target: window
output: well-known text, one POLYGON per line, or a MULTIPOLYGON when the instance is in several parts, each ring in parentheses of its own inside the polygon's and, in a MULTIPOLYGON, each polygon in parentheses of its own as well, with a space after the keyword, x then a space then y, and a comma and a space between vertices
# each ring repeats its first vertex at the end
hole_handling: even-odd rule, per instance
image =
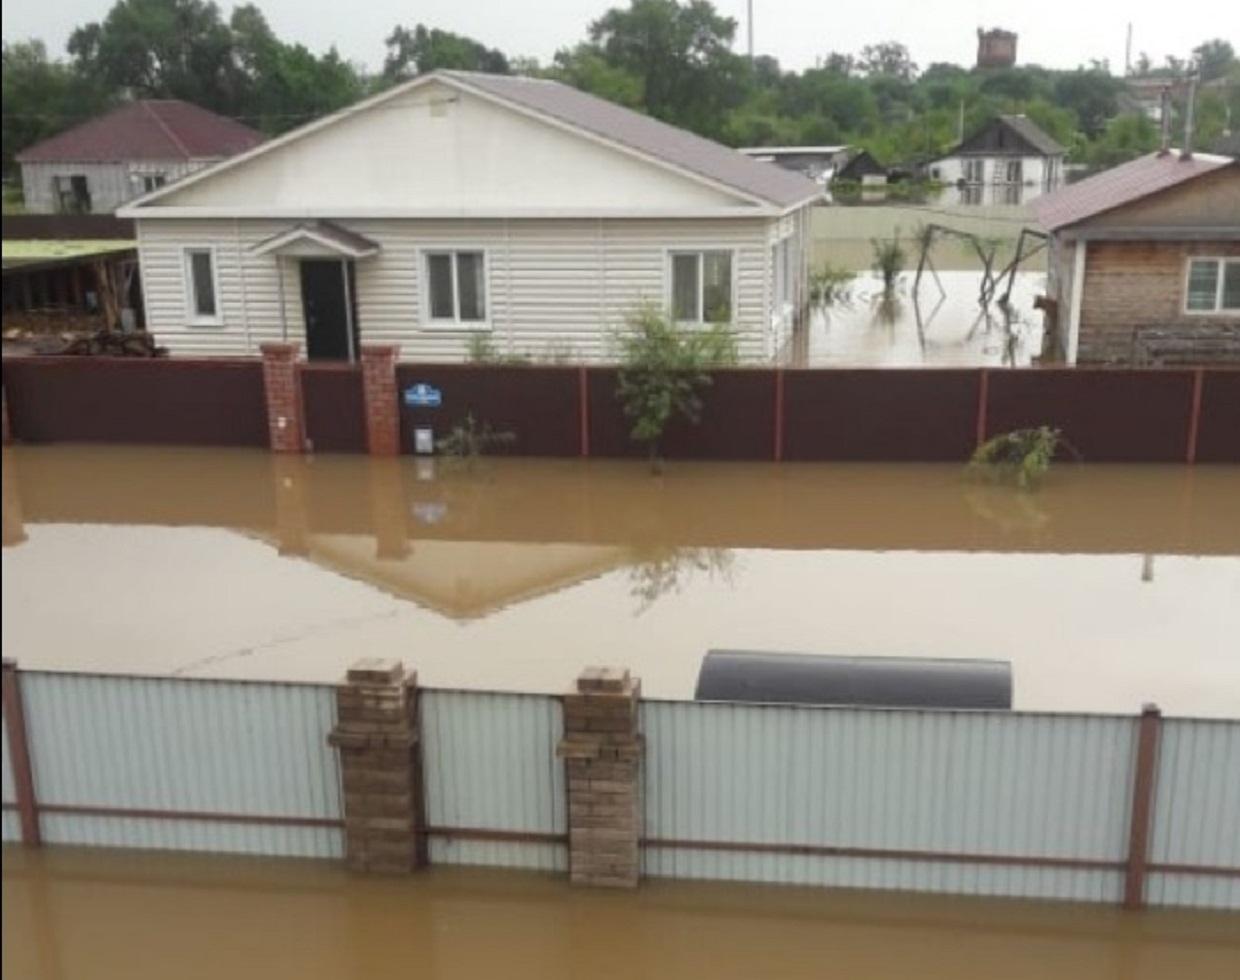
POLYGON ((143 175, 143 185, 144 193, 148 193, 163 187, 166 183, 166 176, 161 173, 143 175))
POLYGON ((218 292, 215 272, 214 251, 209 248, 192 248, 185 251, 188 309, 191 322, 206 323, 218 322, 218 292))
POLYGON ((1006 182, 1010 184, 1019 184, 1023 183, 1023 161, 1019 159, 1006 161, 1005 176, 1006 182))
POLYGON ((704 251, 700 252, 676 252, 671 254, 671 301, 673 317, 679 322, 702 323, 730 323, 732 318, 732 254, 727 251, 704 251))
POLYGON ((1191 312, 1203 312, 1207 313, 1240 311, 1240 259, 1205 258, 1189 260, 1186 297, 1186 309, 1191 312))
POLYGON ((53 190, 57 211, 61 213, 89 213, 91 209, 91 197, 86 175, 58 175, 53 178, 53 190))
POLYGON ((429 320, 457 323, 483 323, 487 318, 485 255, 480 251, 453 251, 427 253, 427 283, 429 320))
POLYGON ((963 179, 966 184, 980 184, 984 182, 984 160, 971 158, 963 160, 963 179))

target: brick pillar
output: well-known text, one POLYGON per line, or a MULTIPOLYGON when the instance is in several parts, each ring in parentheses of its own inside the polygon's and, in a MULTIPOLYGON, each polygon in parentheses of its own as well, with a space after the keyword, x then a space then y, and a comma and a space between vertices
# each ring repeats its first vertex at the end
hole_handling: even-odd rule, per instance
POLYGON ((386 874, 407 874, 426 863, 416 674, 407 674, 399 661, 368 658, 356 662, 337 691, 337 724, 329 736, 329 743, 338 749, 344 798, 347 865, 352 871, 386 874))
POLYGON ((281 556, 304 556, 309 553, 307 508, 305 499, 306 461, 302 458, 281 454, 272 457, 273 492, 275 497, 277 550, 281 556))
POLYGON ((636 727, 641 682, 631 677, 628 669, 588 668, 578 678, 576 692, 564 697, 564 736, 556 751, 565 760, 568 789, 570 878, 573 884, 635 888, 639 881, 640 783, 643 740, 636 727))
POLYGON ((302 453, 304 449, 303 407, 298 374, 298 344, 270 343, 261 345, 270 445, 271 451, 279 453, 302 453))
POLYGON ((411 553, 408 530, 408 506, 405 494, 404 471, 400 460, 391 458, 378 458, 370 461, 370 477, 372 520, 376 544, 376 557, 382 560, 401 560, 411 553))
POLYGON ((28 538, 24 528, 24 521, 16 463, 11 450, 4 450, 2 464, 0 464, 0 486, 2 486, 2 501, 0 505, 3 527, 3 546, 8 547, 21 544, 28 538))
POLYGON ((394 345, 363 345, 361 349, 368 447, 370 455, 393 456, 400 454, 400 428, 396 370, 398 347, 394 345))

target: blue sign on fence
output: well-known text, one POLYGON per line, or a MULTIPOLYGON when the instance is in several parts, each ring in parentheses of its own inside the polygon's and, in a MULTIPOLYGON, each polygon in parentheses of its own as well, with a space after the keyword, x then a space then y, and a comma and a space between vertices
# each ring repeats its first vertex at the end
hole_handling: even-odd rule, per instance
POLYGON ((418 383, 404 389, 404 403, 406 407, 425 408, 438 408, 442 403, 442 394, 440 390, 426 383, 418 383))

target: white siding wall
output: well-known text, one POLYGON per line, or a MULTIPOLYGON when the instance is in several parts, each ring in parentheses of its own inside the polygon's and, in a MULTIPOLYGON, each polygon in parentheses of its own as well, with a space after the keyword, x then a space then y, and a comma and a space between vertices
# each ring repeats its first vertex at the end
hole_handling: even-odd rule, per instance
MULTIPOLYGON (((1047 182, 1050 175, 1047 170, 1053 165, 1057 167, 1057 173, 1061 171, 1056 158, 1046 158, 1038 156, 1022 157, 1022 183, 1026 185, 1042 186, 1047 182)), ((932 175, 937 169, 937 179, 947 183, 955 183, 963 178, 965 157, 949 157, 938 161, 931 166, 932 175)), ((1006 168, 1009 157, 983 157, 983 184, 1006 184, 1006 168)))
POLYGON ((145 192, 142 182, 132 180, 131 175, 164 174, 168 184, 214 161, 169 160, 114 163, 34 163, 21 165, 25 210, 40 213, 56 213, 59 209, 53 185, 55 177, 81 175, 86 177, 91 197, 91 210, 96 213, 110 212, 145 192))
MULTIPOLYGON (((669 282, 667 251, 676 247, 734 250, 735 320, 743 359, 753 362, 768 359, 771 220, 756 218, 706 220, 512 220, 471 221, 361 220, 341 223, 381 244, 380 255, 356 263, 358 318, 363 341, 397 343, 404 359, 451 361, 463 358, 470 331, 424 324, 424 250, 444 247, 482 248, 487 251, 489 323, 498 349, 537 357, 570 351, 575 360, 607 360, 612 334, 641 302, 665 303, 669 282)), ((288 223, 269 220, 139 220, 138 235, 148 323, 161 344, 180 356, 231 356, 257 353, 259 343, 283 338, 279 267, 283 266, 284 316, 289 340, 304 341, 297 260, 251 255, 253 245, 288 228, 288 223), (210 327, 188 325, 183 249, 189 245, 215 248, 222 325, 210 327)), ((795 216, 785 219, 791 234, 798 227, 795 216)))

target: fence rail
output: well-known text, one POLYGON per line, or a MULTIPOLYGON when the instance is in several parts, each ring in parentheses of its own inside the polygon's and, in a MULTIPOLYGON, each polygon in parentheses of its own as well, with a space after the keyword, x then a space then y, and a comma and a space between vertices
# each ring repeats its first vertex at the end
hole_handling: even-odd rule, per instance
MULTIPOLYGON (((1095 902, 1240 909, 1240 721, 1164 720, 1153 709, 1135 717, 988 712, 905 711, 647 701, 638 716, 645 741, 643 867, 646 875, 1062 899, 1095 902)), ((337 758, 326 742, 336 719, 332 686, 25 672, 6 661, 4 673, 3 838, 16 841, 339 858, 344 817, 337 758)), ((432 862, 564 870, 567 863, 567 791, 557 747, 564 730, 560 698, 550 696, 423 690, 420 708, 425 833, 432 862)))

